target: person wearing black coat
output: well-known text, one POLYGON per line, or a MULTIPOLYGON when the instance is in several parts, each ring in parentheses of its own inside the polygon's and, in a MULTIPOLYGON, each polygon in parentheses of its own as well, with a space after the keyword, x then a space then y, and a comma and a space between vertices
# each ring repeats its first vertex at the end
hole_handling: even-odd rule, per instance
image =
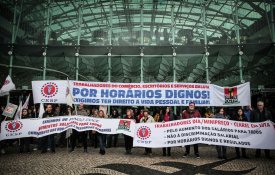
MULTIPOLYGON (((26 152, 29 153, 30 153, 30 138, 28 137, 24 138, 21 138, 20 141, 19 152, 22 153, 24 152, 24 148, 26 148, 26 152)), ((22 111, 22 115, 21 117, 22 119, 26 119, 31 118, 28 113, 28 111, 25 107, 22 111)))
MULTIPOLYGON (((241 108, 238 108, 237 113, 233 118, 233 120, 238 121, 244 122, 248 122, 248 120, 245 115, 244 112, 245 111, 241 108)), ((240 149, 239 147, 235 147, 236 154, 236 158, 239 158, 237 159, 241 158, 240 149)), ((245 148, 241 148, 242 156, 244 158, 248 159, 247 155, 246 154, 246 150, 245 148)))
MULTIPOLYGON (((48 143, 48 139, 49 140, 51 152, 54 153, 55 153, 55 141, 54 136, 56 135, 52 134, 51 135, 45 136, 41 138, 41 146, 42 150, 41 152, 42 154, 47 152, 48 143)), ((46 110, 43 115, 42 118, 54 117, 55 115, 55 111, 54 113, 52 104, 47 104, 46 110)))
MULTIPOLYGON (((107 148, 111 148, 112 146, 113 139, 114 137, 114 141, 113 146, 115 147, 117 146, 118 138, 118 134, 109 134, 111 135, 107 135, 107 148)), ((112 115, 111 114, 110 118, 117 119, 119 118, 119 115, 117 110, 113 110, 112 115)))
MULTIPOLYGON (((176 117, 175 116, 173 112, 172 112, 170 107, 167 107, 165 113, 160 116, 161 120, 159 121, 166 122, 167 122, 175 120, 176 117)), ((162 149, 163 151, 163 156, 167 156, 165 155, 171 156, 171 147, 167 147, 162 149)))
MULTIPOLYGON (((272 120, 272 116, 270 111, 264 107, 264 102, 262 101, 258 101, 257 104, 257 109, 253 110, 251 114, 251 122, 263 122, 268 120, 272 120)), ((266 149, 264 151, 265 153, 265 157, 269 159, 271 159, 270 152, 271 151, 266 149)), ((255 157, 258 158, 261 156, 261 149, 258 149, 257 148, 256 153, 255 157)))

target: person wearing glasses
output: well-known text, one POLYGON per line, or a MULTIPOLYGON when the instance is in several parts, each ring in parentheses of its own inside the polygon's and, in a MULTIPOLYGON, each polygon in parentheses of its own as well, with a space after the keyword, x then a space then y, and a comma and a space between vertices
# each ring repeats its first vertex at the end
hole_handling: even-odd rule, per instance
MULTIPOLYGON (((260 100, 260 101, 257 102, 257 107, 256 109, 252 111, 251 116, 251 122, 263 122, 268 120, 272 120, 272 116, 270 111, 264 107, 264 102, 260 100)), ((265 154, 265 157, 269 159, 271 159, 270 152, 270 150, 266 150, 268 149, 264 150, 265 154)), ((261 156, 261 149, 256 149, 256 153, 255 157, 258 158, 261 156)))

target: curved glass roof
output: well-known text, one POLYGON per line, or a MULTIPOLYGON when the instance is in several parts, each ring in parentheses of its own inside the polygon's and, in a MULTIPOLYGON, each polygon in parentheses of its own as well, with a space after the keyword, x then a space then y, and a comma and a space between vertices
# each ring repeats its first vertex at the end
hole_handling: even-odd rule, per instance
MULTIPOLYGON (((43 59, 42 53, 44 49, 47 26, 47 19, 49 32, 47 58, 47 79, 63 79, 67 76, 74 80, 76 67, 75 54, 79 37, 80 47, 79 80, 108 81, 108 61, 107 54, 111 49, 111 82, 140 82, 141 69, 144 73, 144 82, 173 82, 174 69, 177 82, 206 82, 205 43, 205 37, 207 41, 207 49, 210 54, 208 58, 209 64, 209 77, 212 83, 225 85, 236 84, 240 82, 239 50, 243 50, 242 61, 242 68, 245 81, 251 81, 254 86, 262 84, 270 84, 275 83, 271 76, 274 72, 274 48, 271 37, 275 35, 272 31, 271 8, 271 0, 176 0, 172 1, 162 0, 46 0, 18 0, 15 6, 14 1, 2 0, 0 4, 0 15, 1 21, 0 28, 2 32, 0 42, 5 45, 11 43, 13 12, 16 6, 16 18, 18 23, 17 36, 15 42, 15 52, 13 72, 20 85, 28 84, 31 80, 42 79, 43 59), (144 58, 143 67, 141 68, 140 46, 144 47, 144 58), (175 65, 173 67, 173 48, 176 53, 175 65), (206 37, 204 33, 204 26, 206 30, 206 37)), ((0 62, 1 69, 8 73, 8 67, 10 58, 8 54, 9 47, 3 46, 0 62)))

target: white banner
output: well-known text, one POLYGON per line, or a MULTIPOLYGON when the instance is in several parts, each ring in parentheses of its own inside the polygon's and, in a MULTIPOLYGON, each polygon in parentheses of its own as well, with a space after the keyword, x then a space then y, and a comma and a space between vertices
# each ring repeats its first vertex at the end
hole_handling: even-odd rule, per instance
POLYGON ((62 116, 58 117, 53 117, 40 119, 36 118, 28 119, 17 120, 7 121, 3 121, 1 124, 1 134, 0 140, 11 139, 26 137, 35 137, 37 138, 56 133, 60 133, 70 128, 80 131, 94 130, 100 133, 109 134, 113 134, 122 133, 128 135, 132 137, 134 136, 134 129, 135 124, 134 120, 120 119, 111 119, 97 118, 81 116, 62 116))
MULTIPOLYGON (((109 105, 116 106, 114 105, 125 106, 187 106, 191 101, 195 102, 197 106, 246 106, 251 104, 250 99, 250 82, 233 87, 221 87, 211 84, 185 83, 133 83, 129 84, 125 83, 106 83, 92 82, 70 81, 70 90, 74 100, 74 104, 79 104, 81 103, 89 105, 109 105)), ((67 80, 58 80, 56 81, 33 81, 32 84, 34 103, 55 103, 66 104, 66 100, 67 80)))
POLYGON ((241 122, 222 119, 208 119, 202 118, 179 120, 162 123, 140 123, 136 124, 134 120, 120 119, 109 119, 80 116, 60 116, 62 117, 57 117, 38 119, 28 119, 5 121, 1 123, 1 127, 0 140, 11 139, 26 137, 35 137, 37 138, 56 133, 62 132, 70 128, 80 131, 94 130, 101 133, 108 134, 115 134, 122 133, 134 137, 134 146, 139 147, 149 147, 153 148, 170 147, 189 145, 198 143, 214 145, 221 145, 235 147, 251 148, 270 149, 275 149, 275 132, 274 123, 269 121, 258 123, 241 122))
POLYGON ((252 148, 271 149, 275 149, 275 133, 274 124, 270 121, 263 122, 259 123, 254 123, 242 122, 220 119, 192 118, 194 119, 179 120, 163 123, 146 123, 148 124, 140 123, 136 124, 135 136, 134 137, 134 146, 143 147, 149 147, 153 148, 162 147, 170 147, 179 146, 190 145, 198 143, 214 145, 221 145, 235 147, 252 148))

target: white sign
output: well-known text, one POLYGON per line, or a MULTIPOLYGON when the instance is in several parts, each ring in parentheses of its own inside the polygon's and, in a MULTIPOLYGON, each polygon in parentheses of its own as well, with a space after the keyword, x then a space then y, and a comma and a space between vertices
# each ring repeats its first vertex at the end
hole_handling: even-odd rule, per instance
MULTIPOLYGON (((211 84, 185 83, 129 83, 131 84, 123 83, 104 83, 94 82, 70 81, 70 91, 74 100, 74 104, 101 105, 105 106, 108 105, 117 106, 115 105, 124 106, 187 106, 191 102, 195 102, 196 106, 247 106, 251 104, 250 99, 250 83, 247 83, 232 87, 221 87, 211 84)), ((57 81, 33 81, 32 86, 34 99, 34 103, 60 103, 66 104, 66 91, 68 86, 66 80, 61 80, 57 81)))
POLYGON ((216 119, 198 118, 179 120, 162 123, 140 123, 136 124, 134 120, 97 118, 81 116, 61 116, 59 117, 55 117, 39 119, 27 119, 7 121, 3 121, 1 124, 0 140, 11 139, 26 137, 35 137, 37 138, 65 131, 71 128, 80 131, 94 130, 95 131, 106 134, 116 134, 120 133, 134 137, 134 146, 139 147, 144 147, 157 148, 190 145, 197 143, 215 145, 221 145, 233 147, 268 149, 275 149, 275 132, 274 123, 269 121, 258 123, 241 122, 222 119, 216 119))
POLYGON ((122 133, 133 137, 134 135, 135 124, 134 120, 120 119, 111 119, 97 118, 81 116, 62 116, 58 117, 54 117, 38 119, 38 118, 27 119, 8 121, 2 121, 1 126, 0 140, 11 139, 26 137, 35 137, 37 138, 45 136, 56 133, 60 133, 70 128, 80 131, 94 130, 100 133, 109 134, 115 134, 122 133))
POLYGON ((169 147, 189 145, 200 143, 204 144, 217 145, 221 145, 235 147, 252 148, 271 149, 275 149, 275 133, 274 124, 270 121, 258 123, 241 122, 222 119, 193 118, 193 119, 178 120, 169 122, 161 123, 150 123, 146 124, 140 123, 136 124, 136 127, 134 139, 134 146, 141 147, 149 147, 153 148, 164 147, 169 147))

